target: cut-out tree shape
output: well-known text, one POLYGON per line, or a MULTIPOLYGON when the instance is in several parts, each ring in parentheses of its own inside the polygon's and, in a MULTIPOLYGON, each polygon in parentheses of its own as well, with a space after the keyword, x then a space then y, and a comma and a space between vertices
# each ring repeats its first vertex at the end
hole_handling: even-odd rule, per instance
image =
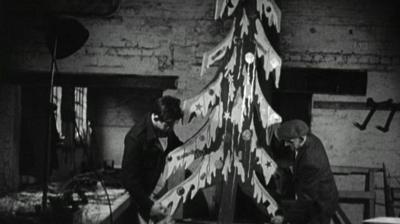
POLYGON ((179 169, 187 169, 192 165, 197 164, 192 174, 186 179, 168 192, 156 202, 168 207, 172 215, 179 204, 192 199, 200 189, 219 183, 223 182, 219 214, 219 223, 232 223, 234 210, 237 187, 250 196, 269 214, 274 214, 277 209, 277 204, 265 188, 277 166, 268 154, 264 148, 258 146, 256 126, 261 127, 268 146, 272 137, 271 125, 281 122, 281 118, 271 107, 263 95, 258 76, 258 72, 263 70, 266 80, 271 79, 270 74, 274 74, 275 83, 278 87, 281 65, 281 59, 271 45, 264 31, 263 24, 280 31, 280 24, 281 12, 273 0, 216 0, 215 20, 227 17, 233 17, 232 27, 227 36, 220 44, 210 51, 204 54, 201 73, 202 76, 204 71, 217 61, 222 61, 215 77, 198 95, 183 102, 184 115, 183 126, 189 126, 195 120, 201 121, 202 125, 197 132, 182 145, 169 154, 163 176, 168 178, 179 169), (256 170, 261 170, 261 179, 256 174, 256 170))

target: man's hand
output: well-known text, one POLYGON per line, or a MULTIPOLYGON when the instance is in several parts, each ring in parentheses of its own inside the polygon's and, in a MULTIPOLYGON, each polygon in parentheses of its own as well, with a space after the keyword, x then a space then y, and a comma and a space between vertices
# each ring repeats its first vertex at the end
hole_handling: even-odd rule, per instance
POLYGON ((277 216, 272 217, 271 222, 273 224, 282 224, 284 220, 284 217, 280 215, 275 215, 277 216))
POLYGON ((159 203, 157 203, 153 205, 150 211, 150 215, 151 219, 156 221, 156 222, 163 219, 168 216, 168 212, 166 207, 163 206, 159 203))

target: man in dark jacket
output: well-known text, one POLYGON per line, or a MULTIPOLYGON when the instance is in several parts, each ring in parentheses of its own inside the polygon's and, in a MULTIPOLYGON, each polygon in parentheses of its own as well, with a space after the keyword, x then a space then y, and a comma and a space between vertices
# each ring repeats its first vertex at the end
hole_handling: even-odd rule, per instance
MULTIPOLYGON (((338 192, 326 153, 323 145, 319 138, 311 133, 307 124, 300 120, 292 120, 283 123, 277 130, 277 137, 284 142, 285 146, 289 146, 295 153, 295 159, 293 169, 293 180, 295 192, 297 211, 304 209, 303 216, 299 216, 288 211, 285 212, 285 208, 282 208, 283 212, 283 220, 292 223, 328 224, 338 205, 338 192), (304 206, 308 204, 309 206, 304 206)), ((282 221, 282 216, 277 216, 274 220, 282 221)))
MULTIPOLYGON (((174 149, 182 144, 174 132, 173 129, 175 122, 183 116, 180 106, 180 100, 170 96, 165 96, 156 100, 150 113, 141 121, 136 125, 130 129, 125 138, 125 144, 122 165, 122 179, 125 187, 131 195, 132 208, 138 211, 141 216, 138 218, 130 216, 132 218, 140 219, 135 222, 142 222, 151 219, 155 221, 163 219, 167 216, 166 209, 154 203, 153 198, 155 194, 159 193, 161 187, 165 182, 160 177, 163 171, 167 154, 174 149)), ((129 213, 133 213, 132 209, 129 213)))

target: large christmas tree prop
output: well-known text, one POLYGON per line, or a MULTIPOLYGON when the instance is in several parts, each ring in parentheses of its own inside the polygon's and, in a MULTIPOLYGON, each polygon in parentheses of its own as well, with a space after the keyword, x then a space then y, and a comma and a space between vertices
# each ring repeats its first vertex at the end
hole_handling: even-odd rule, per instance
POLYGON ((212 50, 204 54, 201 74, 215 62, 221 60, 221 64, 214 79, 195 97, 185 100, 183 106, 185 115, 182 123, 188 126, 196 119, 200 119, 204 123, 196 134, 168 155, 164 174, 167 179, 179 168, 187 169, 195 160, 200 161, 191 176, 169 191, 156 202, 168 207, 172 215, 180 203, 184 202, 191 198, 201 189, 218 183, 217 176, 223 179, 223 184, 219 214, 219 223, 232 223, 237 187, 238 186, 266 209, 266 213, 273 214, 277 209, 277 205, 257 176, 255 170, 261 168, 265 185, 267 185, 277 166, 267 153, 265 149, 258 146, 255 128, 255 121, 259 122, 265 132, 266 141, 268 146, 272 136, 271 125, 281 122, 281 117, 273 110, 263 95, 258 78, 258 71, 263 70, 267 80, 271 78, 270 74, 275 74, 275 85, 278 87, 281 64, 281 59, 271 45, 264 31, 263 23, 273 27, 279 32, 281 14, 279 9, 273 0, 216 0, 215 19, 233 17, 232 27, 226 38, 212 50))

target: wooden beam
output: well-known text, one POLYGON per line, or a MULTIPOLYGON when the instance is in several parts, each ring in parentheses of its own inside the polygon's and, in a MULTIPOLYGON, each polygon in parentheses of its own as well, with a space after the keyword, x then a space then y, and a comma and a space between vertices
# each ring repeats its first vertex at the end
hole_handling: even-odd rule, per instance
MULTIPOLYGON (((313 106, 313 108, 318 109, 324 109, 345 110, 370 110, 371 108, 372 107, 368 106, 366 102, 356 102, 336 101, 314 101, 313 106)), ((392 109, 391 105, 377 105, 376 110, 384 110, 388 111, 392 109)), ((393 104, 395 105, 397 109, 395 110, 400 110, 400 105, 398 104, 393 104)))
POLYGON ((392 190, 388 180, 389 176, 388 172, 387 172, 385 164, 383 164, 383 174, 384 190, 385 208, 385 215, 391 217, 393 217, 395 214, 392 190))
POLYGON ((367 191, 369 192, 361 191, 346 191, 343 190, 339 191, 339 197, 344 200, 352 200, 357 201, 375 199, 376 197, 375 192, 373 191, 367 191))
POLYGON ((374 197, 369 199, 368 203, 367 201, 368 206, 366 206, 364 217, 365 218, 370 218, 375 217, 375 173, 373 170, 369 170, 367 177, 365 189, 365 191, 370 192, 372 192, 374 197))
POLYGON ((218 221, 219 224, 226 224, 233 223, 234 219, 235 210, 236 202, 236 197, 238 185, 238 177, 236 176, 236 172, 230 172, 228 176, 228 180, 226 181, 222 181, 222 191, 219 210, 218 221))
MULTIPOLYGON (((120 87, 133 88, 166 89, 177 89, 177 81, 178 77, 174 76, 150 76, 144 75, 122 74, 110 74, 88 73, 80 73, 60 72, 55 74, 55 84, 59 86, 67 85, 76 86, 102 88, 111 88, 120 87)), ((24 85, 32 85, 47 86, 50 81, 50 76, 49 72, 39 71, 15 71, 11 72, 7 72, 8 75, 4 77, 4 81, 24 85)))
POLYGON ((355 175, 353 174, 366 175, 371 170, 375 172, 379 172, 382 171, 382 168, 376 167, 364 167, 346 166, 331 166, 332 172, 336 175, 355 175))

